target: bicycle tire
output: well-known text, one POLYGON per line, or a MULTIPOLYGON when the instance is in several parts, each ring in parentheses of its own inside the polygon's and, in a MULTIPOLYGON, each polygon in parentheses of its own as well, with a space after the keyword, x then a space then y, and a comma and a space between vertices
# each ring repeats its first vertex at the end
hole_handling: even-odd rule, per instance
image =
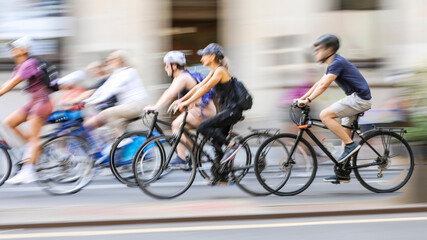
POLYGON ((267 132, 253 132, 243 138, 239 141, 244 145, 240 151, 244 150, 247 158, 245 163, 238 159, 243 159, 242 153, 238 153, 232 162, 231 173, 233 180, 240 189, 249 194, 255 196, 266 196, 272 193, 268 191, 259 183, 255 174, 254 165, 255 160, 253 159, 256 155, 257 151, 263 142, 272 137, 273 135, 267 132))
POLYGON ((380 193, 390 193, 398 190, 408 182, 414 170, 414 158, 412 150, 406 140, 398 134, 394 132, 380 131, 376 131, 363 138, 360 142, 361 148, 353 157, 352 161, 356 178, 358 179, 362 186, 373 192, 380 193), (401 168, 403 168, 403 172, 396 176, 402 180, 398 182, 398 178, 392 179, 401 168), (372 149, 369 145, 370 145, 379 153, 383 159, 379 159, 377 154, 372 149), (361 168, 362 165, 370 164, 370 162, 377 165, 361 168), (381 160, 385 160, 383 164, 379 164, 381 160), (387 174, 385 179, 383 180, 385 173, 387 174), (387 187, 387 183, 393 184, 387 187), (388 146, 384 146, 387 144, 392 144, 388 146), (393 164, 397 162, 397 166, 393 164))
POLYGON ((38 179, 38 183, 44 190, 53 195, 57 195, 72 194, 77 192, 84 188, 92 179, 94 175, 93 167, 94 161, 88 154, 90 151, 90 145, 84 138, 77 136, 66 136, 58 136, 50 139, 42 145, 40 156, 36 164, 36 172, 38 179))
POLYGON ((131 145, 136 138, 140 142, 139 138, 144 138, 144 142, 146 140, 148 133, 147 131, 131 131, 133 132, 128 132, 116 139, 111 148, 109 156, 109 165, 112 172, 115 178, 120 182, 130 187, 137 187, 137 183, 135 179, 133 170, 132 163, 140 146, 136 147, 133 153, 133 150, 134 149, 126 149, 127 144, 122 144, 127 141, 132 141, 131 145), (119 150, 128 151, 132 151, 126 153, 126 159, 122 159, 124 153, 119 150))
MULTIPOLYGON (((202 139, 201 143, 197 146, 195 156, 196 156, 196 160, 197 168, 202 177, 208 182, 213 181, 214 177, 211 170, 215 160, 215 149, 211 141, 206 138, 206 137, 202 139), (209 147, 206 146, 209 145, 209 147)), ((231 139, 237 137, 238 135, 234 133, 232 133, 227 137, 231 139)), ((225 147, 224 145, 222 150, 223 152, 225 151, 225 147)))
POLYGON ((11 160, 10 155, 7 149, 3 147, 1 147, 0 165, 0 186, 4 184, 4 183, 9 177, 11 173, 12 169, 12 164, 11 160))
POLYGON ((295 143, 297 136, 296 134, 280 133, 268 139, 261 145, 256 154, 255 159, 255 166, 259 166, 264 165, 264 168, 255 167, 255 174, 259 182, 267 191, 280 196, 291 196, 299 194, 308 188, 315 178, 317 170, 317 159, 313 148, 305 139, 301 138, 291 159, 295 162, 284 165, 290 153, 291 148, 295 143))
MULTIPOLYGON (((177 197, 187 191, 194 181, 196 173, 196 165, 192 150, 187 144, 184 144, 189 163, 188 168, 180 169, 169 169, 166 159, 169 154, 167 151, 172 147, 175 140, 175 136, 162 135, 148 139, 139 149, 134 160, 133 166, 135 178, 140 189, 150 196, 159 199, 169 199, 177 197), (145 172, 147 168, 151 172, 147 177, 145 172), (150 166, 154 166, 152 170, 150 170, 150 166), (156 160, 152 159, 156 156, 156 160), (143 166, 148 164, 148 167, 143 166)), ((176 155, 176 149, 172 156, 172 160, 176 155)))
POLYGON ((204 180, 209 181, 213 179, 213 175, 211 171, 211 169, 215 159, 215 153, 214 148, 211 142, 206 138, 205 137, 197 147, 196 154, 196 163, 197 169, 204 180))

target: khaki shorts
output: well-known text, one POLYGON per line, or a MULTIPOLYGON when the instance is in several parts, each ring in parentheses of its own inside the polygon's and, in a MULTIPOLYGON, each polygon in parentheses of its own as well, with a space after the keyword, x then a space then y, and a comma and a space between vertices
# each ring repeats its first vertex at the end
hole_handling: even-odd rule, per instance
POLYGON ((144 101, 138 101, 136 102, 123 104, 105 109, 99 113, 100 117, 109 124, 112 128, 116 130, 116 135, 118 136, 125 132, 126 126, 126 120, 129 119, 140 116, 142 113, 145 105, 144 101))
POLYGON ((330 107, 336 115, 340 118, 341 118, 341 124, 345 126, 351 126, 358 113, 364 112, 370 109, 372 104, 370 100, 365 100, 357 96, 356 93, 352 93, 354 94, 349 95, 335 103, 330 106, 330 107))

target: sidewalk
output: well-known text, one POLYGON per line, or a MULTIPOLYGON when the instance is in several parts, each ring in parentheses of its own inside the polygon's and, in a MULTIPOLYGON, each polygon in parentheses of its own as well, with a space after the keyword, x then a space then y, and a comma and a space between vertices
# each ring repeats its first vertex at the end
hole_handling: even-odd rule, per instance
POLYGON ((8 229, 25 228, 65 227, 74 226, 95 226, 129 224, 162 223, 204 221, 239 220, 246 219, 267 219, 282 218, 328 216, 361 215, 370 214, 422 212, 427 212, 427 203, 417 204, 403 204, 390 197, 389 201, 377 200, 346 202, 339 202, 292 204, 268 204, 262 203, 262 198, 241 199, 207 200, 178 202, 168 201, 159 201, 152 203, 124 204, 120 205, 79 206, 32 208, 0 209, 0 230, 8 229))

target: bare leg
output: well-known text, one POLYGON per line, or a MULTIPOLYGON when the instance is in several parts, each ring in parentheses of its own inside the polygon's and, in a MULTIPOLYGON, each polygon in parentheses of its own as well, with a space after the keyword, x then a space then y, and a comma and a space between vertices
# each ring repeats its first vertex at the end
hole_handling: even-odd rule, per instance
POLYGON ((44 119, 36 115, 32 115, 28 117, 28 122, 30 126, 31 132, 29 138, 29 146, 28 146, 30 154, 30 159, 24 164, 35 164, 40 154, 40 139, 39 134, 43 125, 44 125, 44 119))
POLYGON ((323 110, 322 110, 320 114, 320 118, 322 121, 328 128, 330 130, 337 136, 341 139, 344 144, 348 144, 352 142, 353 142, 345 128, 341 126, 341 124, 336 120, 334 119, 338 117, 331 108, 327 108, 323 110))
MULTIPOLYGON (((351 136, 351 129, 345 128, 343 128, 346 133, 350 138, 351 136)), ((343 143, 342 141, 342 151, 344 151, 345 145, 344 141, 343 143)))
MULTIPOLYGON (((195 127, 196 127, 204 120, 200 113, 200 109, 190 109, 187 117, 186 122, 190 124, 195 127)), ((184 116, 184 113, 182 113, 173 121, 172 126, 172 130, 174 134, 177 134, 178 132, 184 116)), ((185 153, 186 149, 184 145, 180 143, 177 147, 177 151, 178 155, 180 158, 185 160, 185 153)), ((190 144, 190 140, 184 133, 181 137, 181 141, 186 144, 190 144)))
POLYGON ((13 130, 13 132, 17 134, 20 138, 26 142, 30 141, 29 140, 29 137, 24 135, 18 128, 18 126, 27 120, 27 116, 25 112, 20 109, 18 109, 12 113, 4 120, 3 124, 7 126, 13 130))

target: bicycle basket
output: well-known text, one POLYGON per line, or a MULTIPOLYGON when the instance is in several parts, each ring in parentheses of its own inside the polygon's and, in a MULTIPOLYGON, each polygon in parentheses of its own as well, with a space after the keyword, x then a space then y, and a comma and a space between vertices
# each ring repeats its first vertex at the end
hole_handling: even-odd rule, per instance
POLYGON ((291 106, 289 112, 290 117, 293 123, 294 123, 298 126, 303 125, 303 110, 299 108, 291 106))

